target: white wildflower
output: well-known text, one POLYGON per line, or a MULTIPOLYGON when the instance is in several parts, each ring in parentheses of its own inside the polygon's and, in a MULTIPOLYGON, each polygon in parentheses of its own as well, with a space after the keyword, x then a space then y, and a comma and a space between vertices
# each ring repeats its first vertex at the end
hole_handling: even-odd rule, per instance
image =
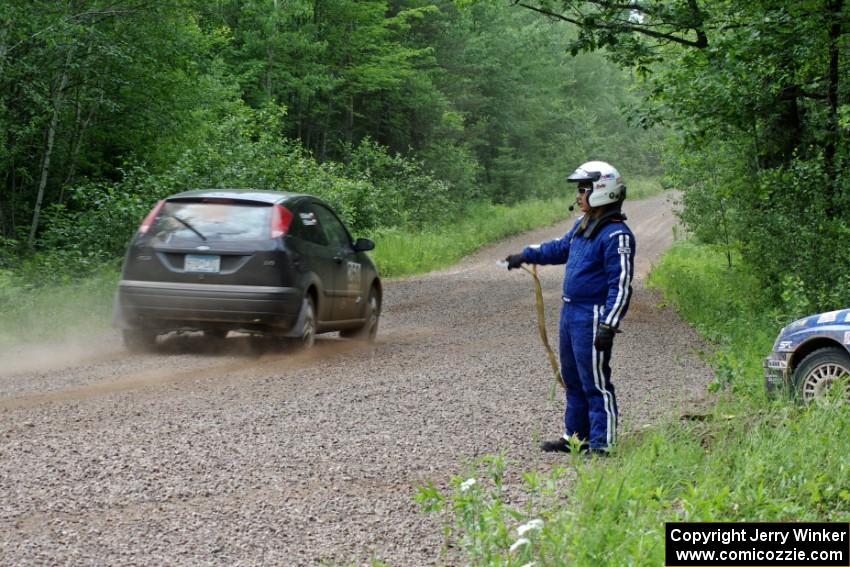
POLYGON ((536 564, 536 562, 530 562, 528 563, 527 563, 520 567, 534 567, 536 564))
POLYGON ((522 536, 529 531, 534 530, 539 530, 543 528, 544 522, 542 519, 533 519, 517 528, 517 533, 522 536))
POLYGON ((520 538, 514 542, 510 547, 509 550, 511 553, 513 552, 520 547, 526 545, 530 544, 530 540, 526 538, 520 538))
POLYGON ((460 491, 462 492, 466 492, 468 490, 477 483, 476 479, 474 478, 470 478, 461 483, 460 487, 460 491))

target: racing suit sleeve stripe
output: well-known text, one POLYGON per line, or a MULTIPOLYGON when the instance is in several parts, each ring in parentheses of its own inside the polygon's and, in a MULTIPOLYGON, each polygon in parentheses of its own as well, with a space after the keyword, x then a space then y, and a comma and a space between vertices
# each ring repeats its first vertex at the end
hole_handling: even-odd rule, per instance
POLYGON ((616 439, 616 430, 617 420, 611 394, 605 387, 605 377, 603 369, 603 362, 604 352, 598 351, 595 346, 596 335, 599 317, 605 305, 596 306, 596 304, 593 309, 594 313, 594 320, 592 342, 593 372, 594 384, 598 390, 602 393, 604 407, 606 414, 606 441, 609 447, 611 446, 616 439))
POLYGON ((616 328, 625 309, 629 302, 631 294, 631 283, 633 272, 633 263, 630 256, 631 248, 628 235, 622 233, 618 238, 618 251, 620 263, 620 270, 617 295, 615 302, 605 320, 605 324, 616 328))

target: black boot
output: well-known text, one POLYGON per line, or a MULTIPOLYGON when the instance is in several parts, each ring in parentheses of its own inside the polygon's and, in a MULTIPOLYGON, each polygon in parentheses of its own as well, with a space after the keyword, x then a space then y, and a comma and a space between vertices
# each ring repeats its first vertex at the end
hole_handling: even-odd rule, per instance
MULTIPOLYGON (((572 447, 568 441, 562 437, 556 440, 544 441, 539 444, 539 448, 545 452, 563 452, 567 453, 572 452, 572 447)), ((579 446, 579 451, 586 451, 588 446, 582 442, 579 446)))

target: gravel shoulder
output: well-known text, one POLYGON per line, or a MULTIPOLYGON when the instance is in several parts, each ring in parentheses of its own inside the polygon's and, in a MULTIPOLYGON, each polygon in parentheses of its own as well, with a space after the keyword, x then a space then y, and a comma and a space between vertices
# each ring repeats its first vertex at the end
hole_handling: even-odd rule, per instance
MULTIPOLYGON (((537 333, 531 278, 523 272, 507 272, 494 263, 524 245, 563 235, 572 220, 488 245, 452 268, 385 284, 384 311, 378 343, 366 347, 330 336, 309 353, 252 355, 246 338, 234 337, 213 348, 197 337, 177 337, 153 355, 125 355, 116 337, 97 338, 97 344, 60 345, 2 353, 0 385, 0 564, 191 565, 361 565, 374 558, 396 565, 444 564, 439 518, 420 514, 412 498, 417 486, 429 480, 442 487, 478 457, 505 451, 517 470, 563 464, 563 457, 540 454, 535 440, 560 435, 563 408, 560 394, 550 399, 552 375, 537 333)), ((623 430, 633 430, 678 410, 683 403, 701 398, 712 374, 696 354, 704 347, 695 332, 642 283, 653 262, 672 240, 674 220, 667 195, 626 203, 629 221, 638 241, 635 293, 612 359, 623 430)), ((562 266, 541 267, 550 340, 556 340, 562 266)))

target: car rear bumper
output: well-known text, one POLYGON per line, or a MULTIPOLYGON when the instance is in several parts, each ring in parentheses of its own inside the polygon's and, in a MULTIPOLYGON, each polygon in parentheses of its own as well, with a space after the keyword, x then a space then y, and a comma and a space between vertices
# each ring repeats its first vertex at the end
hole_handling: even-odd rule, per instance
POLYGON ((792 353, 776 352, 771 352, 763 361, 765 384, 765 388, 769 396, 783 391, 790 391, 791 382, 789 362, 792 353))
POLYGON ((303 293, 299 289, 290 287, 152 282, 122 279, 119 283, 116 309, 121 310, 114 319, 122 328, 155 327, 161 328, 202 326, 207 323, 234 323, 248 326, 288 328, 295 323, 301 306, 303 293))

